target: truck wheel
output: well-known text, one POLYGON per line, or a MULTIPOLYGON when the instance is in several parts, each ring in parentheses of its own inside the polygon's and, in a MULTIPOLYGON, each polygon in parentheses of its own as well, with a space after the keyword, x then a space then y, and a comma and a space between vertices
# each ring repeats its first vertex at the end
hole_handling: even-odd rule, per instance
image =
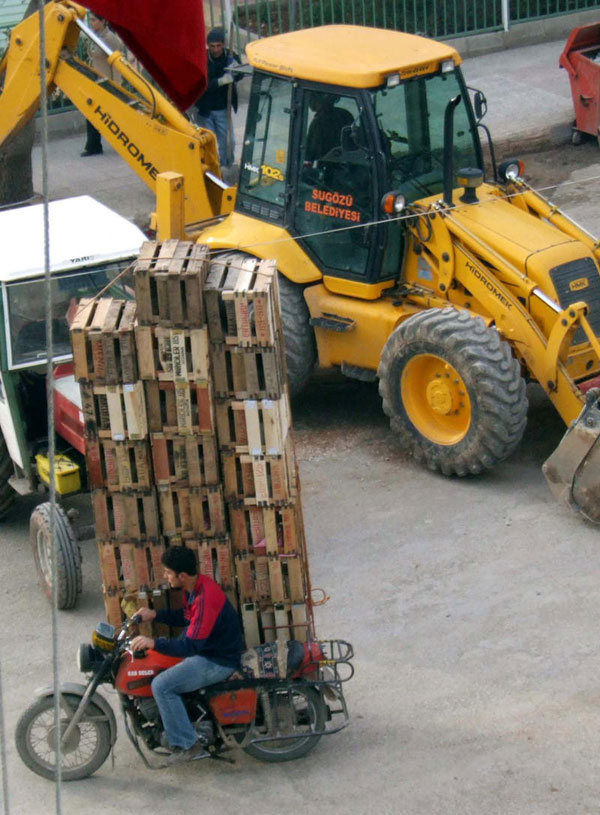
POLYGON ((310 324, 310 316, 307 305, 304 299, 302 287, 290 281, 280 273, 279 278, 280 304, 281 318, 285 344, 285 352, 288 380, 291 396, 297 396, 305 387, 314 367, 316 359, 316 344, 313 330, 310 324))
POLYGON ((482 319, 452 308, 427 310, 408 319, 392 333, 383 351, 378 372, 384 412, 390 417, 391 426, 417 460, 423 460, 430 469, 449 475, 477 474, 491 468, 511 454, 519 443, 525 429, 528 405, 525 386, 518 361, 513 358, 509 344, 501 340, 496 328, 488 328, 482 319))
MULTIPOLYGON (((280 296, 280 312, 285 345, 285 354, 288 380, 291 397, 299 394, 304 388, 313 369, 316 359, 316 344, 313 330, 310 324, 310 316, 307 305, 304 299, 302 286, 293 283, 279 273, 278 277, 280 296)), ((214 260, 226 261, 227 265, 242 265, 250 259, 256 261, 256 257, 240 252, 228 252, 217 256, 214 260)))
POLYGON ((13 464, 5 440, 0 430, 0 519, 6 516, 13 504, 15 499, 15 492, 9 483, 8 479, 13 475, 13 464))
MULTIPOLYGON (((68 517, 60 506, 55 507, 55 549, 57 556, 57 606, 60 610, 73 608, 82 589, 81 555, 79 544, 74 534, 68 517)), ((52 541, 50 535, 50 520, 51 504, 47 502, 37 506, 30 517, 30 540, 39 581, 48 599, 52 602, 52 541)))

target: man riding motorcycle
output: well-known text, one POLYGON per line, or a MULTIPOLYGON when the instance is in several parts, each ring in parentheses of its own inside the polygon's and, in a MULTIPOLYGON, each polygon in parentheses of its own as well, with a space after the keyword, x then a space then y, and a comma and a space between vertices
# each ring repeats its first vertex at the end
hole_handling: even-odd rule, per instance
POLYGON ((175 638, 136 636, 131 643, 134 651, 151 649, 169 656, 183 657, 182 661, 157 675, 152 682, 152 692, 159 709, 171 755, 168 761, 172 764, 209 757, 204 744, 194 729, 185 708, 181 695, 225 680, 238 668, 243 647, 243 638, 237 613, 223 591, 214 580, 197 572, 196 558, 192 550, 179 546, 172 546, 166 549, 162 557, 165 577, 171 588, 183 588, 183 608, 178 610, 155 610, 143 607, 135 613, 144 621, 153 621, 187 629, 181 637, 175 638))

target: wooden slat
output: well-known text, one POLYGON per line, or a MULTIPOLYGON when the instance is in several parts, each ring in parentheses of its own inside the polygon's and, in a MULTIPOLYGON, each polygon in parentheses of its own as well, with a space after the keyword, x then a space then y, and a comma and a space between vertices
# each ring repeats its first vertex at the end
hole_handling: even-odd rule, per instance
POLYGON ((211 360, 215 390, 215 396, 223 398, 242 399, 279 399, 286 391, 285 380, 283 374, 282 355, 279 347, 267 348, 243 348, 212 343, 211 348, 211 360))
POLYGON ((96 535, 99 540, 126 541, 156 540, 160 539, 160 529, 156 496, 153 490, 133 493, 110 493, 106 490, 92 490, 92 504, 94 512, 96 535))
POLYGON ((136 297, 139 305, 138 318, 141 326, 160 325, 168 327, 191 328, 199 328, 205 324, 205 318, 202 292, 208 269, 208 248, 188 241, 167 240, 156 246, 148 247, 144 245, 139 259, 134 268, 134 276, 136 288, 136 297))
POLYGON ((215 437, 211 434, 195 434, 183 436, 176 434, 154 433, 151 437, 152 451, 156 483, 161 486, 170 485, 183 487, 188 486, 200 487, 219 484, 220 475, 215 437))
POLYGON ((153 433, 178 433, 182 434, 213 433, 215 429, 214 423, 212 389, 210 383, 184 383, 162 382, 155 380, 149 380, 144 382, 148 415, 149 430, 153 433))
POLYGON ((74 354, 75 378, 80 381, 114 385, 134 381, 138 378, 133 347, 133 326, 136 310, 136 302, 107 298, 101 298, 97 300, 81 299, 71 325, 71 338, 74 354))
POLYGON ((206 327, 197 329, 179 329, 149 326, 138 326, 136 330, 136 340, 139 358, 140 378, 173 381, 207 382, 210 377, 208 343, 208 332, 206 327))
POLYGON ((153 485, 153 477, 150 456, 150 448, 147 441, 117 442, 107 439, 86 439, 86 452, 88 484, 91 488, 105 488, 111 491, 132 491, 148 489, 153 485))
POLYGON ((221 485, 213 487, 167 488, 159 488, 159 500, 163 533, 165 536, 202 537, 223 535, 226 531, 224 506, 221 485))

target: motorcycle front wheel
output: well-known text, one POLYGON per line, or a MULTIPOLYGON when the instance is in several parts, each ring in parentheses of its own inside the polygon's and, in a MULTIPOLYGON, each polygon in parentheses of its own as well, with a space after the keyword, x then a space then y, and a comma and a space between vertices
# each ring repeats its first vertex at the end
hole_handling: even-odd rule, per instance
POLYGON ((280 762, 292 760, 302 757, 311 751, 320 739, 320 735, 311 735, 324 730, 327 716, 327 707, 321 695, 314 688, 297 686, 289 688, 280 688, 261 692, 259 699, 259 706, 252 737, 266 740, 248 744, 244 749, 249 754, 258 759, 269 762, 280 762))
MULTIPOLYGON (((52 780, 56 779, 57 761, 57 730, 55 720, 54 695, 37 699, 19 718, 15 734, 16 746, 22 760, 32 771, 45 778, 52 780)), ((66 744, 61 746, 61 776, 64 781, 78 780, 90 776, 104 763, 110 752, 111 746, 110 727, 105 715, 94 703, 89 702, 85 714, 73 731, 66 744)), ((61 706, 60 715, 60 731, 64 734, 70 720, 68 713, 61 706)), ((77 708, 81 697, 64 693, 64 697, 73 711, 77 708)))

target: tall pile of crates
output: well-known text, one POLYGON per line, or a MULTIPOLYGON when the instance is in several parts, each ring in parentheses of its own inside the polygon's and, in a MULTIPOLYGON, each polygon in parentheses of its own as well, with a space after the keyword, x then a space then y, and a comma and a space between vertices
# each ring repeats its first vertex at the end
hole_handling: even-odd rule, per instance
POLYGON ((231 254, 209 261, 207 246, 174 240, 144 245, 134 270, 136 302, 106 298, 82 302, 71 328, 76 377, 80 382, 85 423, 88 474, 96 525, 107 617, 115 625, 121 620, 123 599, 157 608, 179 602, 164 583, 160 559, 166 546, 185 546, 195 552, 200 572, 217 580, 241 614, 247 647, 278 638, 305 640, 312 632, 309 577, 296 463, 290 429, 290 414, 278 303, 276 264, 231 254))

